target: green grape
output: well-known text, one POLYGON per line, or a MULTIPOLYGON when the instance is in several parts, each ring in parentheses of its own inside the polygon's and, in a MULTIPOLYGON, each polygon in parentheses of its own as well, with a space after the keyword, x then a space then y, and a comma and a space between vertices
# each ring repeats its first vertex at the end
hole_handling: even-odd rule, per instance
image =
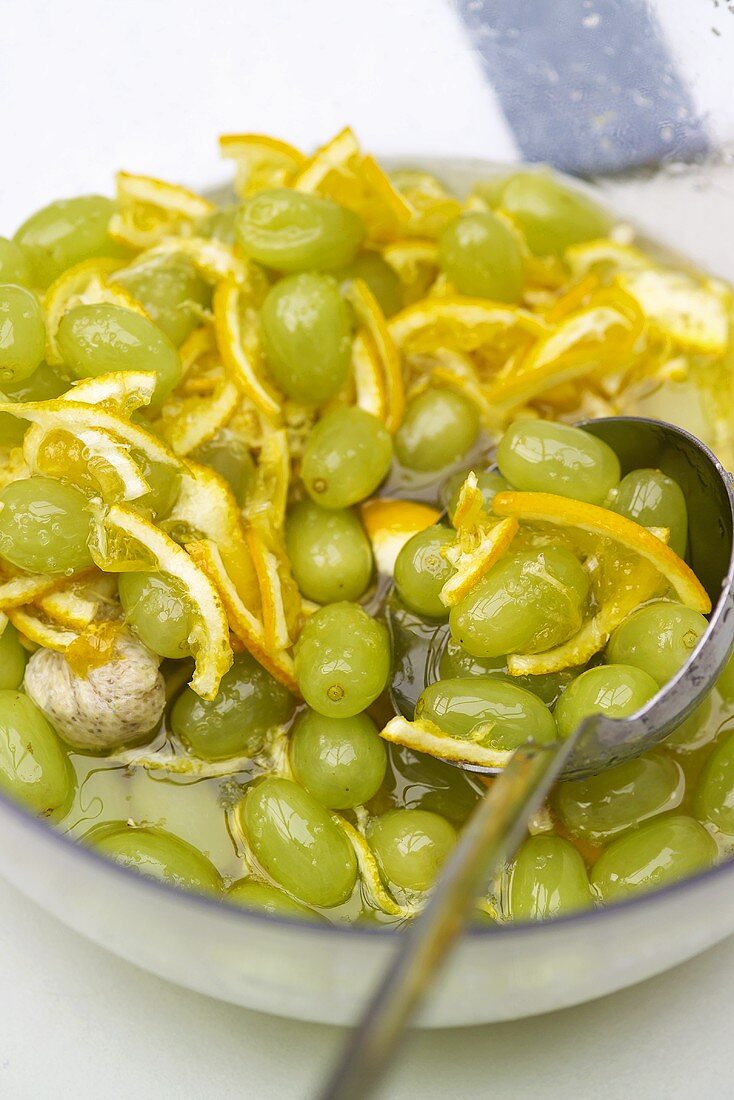
POLYGON ((45 349, 46 329, 43 311, 37 298, 28 288, 12 285, 0 285, 0 388, 25 380, 35 372, 44 356, 45 349))
POLYGON ((145 646, 153 652, 164 658, 181 659, 191 655, 190 637, 192 633, 193 625, 180 583, 171 574, 150 572, 120 573, 118 584, 120 600, 126 621, 145 646))
POLYGON ((659 888, 710 867, 716 859, 717 849, 715 842, 703 826, 691 817, 683 815, 673 815, 654 819, 618 838, 604 850, 592 869, 591 876, 592 886, 605 904, 623 900, 636 894, 659 888))
POLYGON ((154 323, 176 345, 180 345, 201 321, 205 310, 211 306, 211 290, 185 255, 177 254, 157 255, 143 256, 128 267, 114 274, 113 282, 123 287, 142 305, 154 323))
MULTIPOLYGON (((70 386, 49 366, 43 361, 33 374, 19 382, 13 383, 4 382, 0 387, 5 398, 19 402, 50 400, 66 392, 70 386)), ((0 446, 19 446, 22 442, 29 423, 8 413, 0 413, 0 446)))
POLYGON ((389 751, 393 764, 392 788, 389 800, 400 808, 429 810, 460 826, 465 822, 475 807, 480 795, 468 772, 428 755, 390 745, 389 751))
POLYGON ((480 658, 495 657, 508 653, 538 653, 564 642, 581 627, 589 592, 589 580, 578 560, 569 551, 559 547, 547 547, 540 550, 521 551, 504 557, 450 610, 451 635, 469 653, 480 658))
POLYGON ((717 684, 717 689, 721 697, 725 703, 730 704, 734 702, 734 654, 732 654, 719 677, 717 684))
POLYGON ((385 316, 389 318, 403 307, 403 293, 401 281, 396 272, 378 252, 366 251, 358 254, 352 262, 335 273, 341 284, 347 284, 353 280, 359 279, 366 283, 385 316))
POLYGON ((729 734, 716 747, 707 761, 699 780, 694 799, 694 807, 696 815, 701 821, 711 824, 728 836, 734 836, 734 734, 729 734))
POLYGON ((289 511, 285 530, 287 550, 295 579, 303 595, 310 599, 323 604, 358 599, 369 585, 373 570, 372 550, 369 541, 357 516, 350 510, 325 510, 309 500, 303 500, 289 511))
POLYGON ((0 690, 17 689, 22 685, 28 654, 21 643, 15 627, 7 621, 5 627, 0 634, 0 690))
POLYGON ((91 522, 87 498, 77 489, 58 481, 38 476, 9 483, 0 493, 0 556, 18 569, 33 573, 56 574, 70 574, 91 565, 92 561, 88 546, 91 522))
POLYGON ((562 254, 569 246, 589 240, 607 236, 610 226, 610 218, 591 201, 577 191, 568 189, 546 172, 526 172, 512 175, 502 188, 501 205, 521 228, 531 251, 537 255, 562 254))
POLYGON ((242 908, 261 912, 278 917, 283 916, 317 921, 323 919, 315 911, 289 897, 285 892, 269 884, 253 878, 244 878, 235 882, 230 886, 225 895, 226 900, 242 908))
POLYGON ((260 751, 269 732, 287 722, 293 712, 295 702, 290 692, 270 675, 250 654, 245 652, 237 655, 232 666, 222 679, 217 696, 212 700, 204 700, 187 686, 174 705, 171 714, 171 729, 201 759, 218 760, 238 756, 250 756, 260 751))
POLYGON ((686 754, 694 752, 710 742, 717 736, 717 724, 711 721, 713 708, 711 696, 708 696, 674 731, 665 738, 665 748, 679 754, 686 754))
POLYGON ((476 657, 466 651, 457 643, 455 639, 449 636, 444 647, 439 663, 439 679, 444 679, 473 676, 477 677, 496 676, 505 678, 509 677, 505 655, 489 658, 482 658, 476 657))
POLYGON ((31 287, 33 279, 30 263, 22 248, 14 242, 0 235, 0 284, 13 284, 17 286, 31 287))
POLYGON ((416 719, 427 720, 438 726, 447 734, 496 751, 511 751, 532 740, 538 743, 548 743, 557 739, 556 723, 549 709, 531 692, 508 681, 494 677, 460 677, 438 681, 426 687, 419 698, 415 711, 416 719))
POLYGON ((65 200, 58 200, 39 210, 23 223, 14 236, 14 242, 21 247, 28 258, 32 268, 34 284, 44 289, 66 269, 84 260, 104 256, 115 257, 126 254, 124 250, 109 237, 107 231, 109 220, 116 209, 115 202, 97 195, 88 195, 65 200))
POLYGON ((222 880, 215 866, 203 853, 183 839, 159 827, 132 825, 121 821, 95 826, 81 838, 99 853, 118 864, 142 875, 178 888, 206 894, 219 894, 222 889, 222 880))
POLYGON ((259 263, 285 273, 294 273, 312 269, 323 270, 339 270, 353 260, 364 238, 365 230, 361 219, 353 212, 326 198, 289 189, 272 189, 258 192, 241 205, 235 221, 236 237, 246 255, 259 263))
POLYGON ((75 306, 64 314, 58 327, 57 342, 65 364, 76 378, 86 378, 117 371, 140 370, 153 372, 158 376, 153 405, 159 405, 177 384, 181 375, 181 360, 175 345, 152 321, 132 310, 120 306, 103 303, 75 306))
POLYGON ((150 487, 150 491, 131 503, 131 507, 159 519, 165 519, 171 512, 180 494, 182 478, 181 472, 170 465, 150 459, 146 453, 133 447, 130 453, 150 487))
POLYGON ((308 438, 303 457, 301 475, 307 491, 314 501, 325 508, 344 508, 360 502, 372 495, 389 471, 392 460, 392 440, 384 425, 374 416, 357 407, 340 407, 329 412, 318 422, 308 438))
POLYGON ((691 655, 709 624, 704 616, 680 603, 660 601, 643 606, 631 614, 613 633, 607 648, 607 659, 612 662, 635 666, 648 672, 661 687, 675 675, 691 655))
POLYGON ((441 655, 438 670, 440 679, 473 676, 492 676, 506 679, 518 686, 530 691, 549 707, 554 705, 562 692, 575 677, 575 673, 570 670, 547 674, 514 676, 510 677, 505 656, 493 658, 477 658, 465 650, 449 635, 441 655))
POLYGON ((587 716, 601 714, 608 718, 620 718, 630 716, 642 708, 659 691, 659 686, 650 675, 637 667, 620 664, 608 664, 588 669, 575 679, 562 695, 556 706, 555 715, 561 737, 568 737, 587 716))
POLYGON ((474 183, 471 194, 472 196, 476 195, 487 205, 492 208, 496 208, 501 204, 502 194, 503 190, 511 176, 507 173, 501 173, 478 181, 474 183))
POLYGON ((74 773, 61 742, 43 714, 27 696, 17 691, 5 689, 0 691, 0 789, 38 815, 60 818, 70 806, 75 785, 74 773))
POLYGON ((522 294, 524 278, 524 263, 518 236, 506 223, 491 212, 471 212, 457 217, 446 226, 439 239, 439 262, 443 271, 460 294, 516 303, 522 294))
POLYGON ((553 493, 600 506, 619 481, 621 473, 619 460, 613 450, 605 443, 583 430, 564 424, 539 420, 518 420, 507 429, 498 447, 497 462, 501 473, 515 489, 523 491, 553 493))
MULTIPOLYGON (((480 469, 475 471, 477 478, 477 484, 482 496, 484 508, 487 512, 491 512, 493 500, 497 493, 511 488, 508 482, 498 472, 480 469)), ((472 467, 468 467, 453 474, 443 483, 440 494, 441 503, 448 513, 450 519, 452 519, 458 502, 460 491, 468 475, 472 471, 472 467)))
POLYGON ((308 704, 319 713, 331 717, 350 717, 365 710, 385 689, 389 676, 391 659, 389 639, 386 628, 372 618, 359 606, 345 601, 321 608, 310 617, 303 629, 296 648, 295 667, 301 693, 308 704))
POLYGON ((354 850, 346 835, 335 822, 330 813, 310 794, 293 781, 272 776, 250 785, 237 811, 239 825, 257 860, 266 873, 288 892, 309 905, 330 908, 345 902, 351 895, 357 880, 357 865, 354 850))
POLYGON ((227 482, 240 506, 244 506, 255 474, 255 463, 248 448, 242 440, 225 428, 219 431, 215 437, 199 447, 192 456, 196 461, 211 468, 227 482))
POLYGON ((396 560, 394 570, 394 581, 398 594, 403 602, 417 614, 437 618, 447 618, 448 610, 440 598, 441 589, 455 571, 440 550, 451 544, 456 537, 455 532, 446 527, 434 525, 412 536, 401 549, 396 560))
POLYGON ((408 402, 402 423, 395 437, 395 452, 399 461, 404 467, 421 472, 430 472, 440 470, 459 460, 472 448, 479 434, 479 415, 473 402, 455 391, 443 388, 431 388, 419 393, 408 402))
POLYGON ((231 203, 220 207, 197 222, 196 229, 196 235, 217 240, 229 245, 235 244, 235 225, 239 207, 238 203, 231 203))
POLYGON ((570 842, 560 837, 547 835, 536 835, 528 838, 520 848, 509 870, 507 894, 508 914, 513 921, 539 921, 566 915, 590 907, 592 899, 587 871, 582 857, 570 842))
POLYGON ((636 469, 622 479, 610 504, 614 511, 643 526, 665 528, 670 532, 668 545, 679 556, 684 557, 686 552, 688 519, 685 497, 677 482, 655 469, 636 469))
POLYGON ((279 387, 293 400, 308 405, 318 405, 336 395, 346 382, 349 373, 351 324, 348 309, 338 290, 337 284, 331 276, 310 273, 286 277, 271 287, 262 305, 260 317, 263 342, 270 370, 279 387))
POLYGON ((376 794, 384 778, 387 760, 385 746, 373 721, 364 713, 347 718, 328 718, 310 710, 300 716, 291 737, 290 748, 290 760, 295 779, 323 805, 331 809, 352 809, 367 802, 376 794))
POLYGON ((418 809, 397 809, 388 812, 371 821, 368 829, 367 838, 377 860, 381 873, 389 883, 402 889, 417 892, 423 892, 432 886, 442 865, 455 845, 457 837, 455 827, 437 814, 418 809))
POLYGON ((649 818, 675 808, 681 803, 684 791, 684 777, 681 769, 671 758, 658 754, 649 754, 623 763, 586 778, 563 782, 556 788, 554 805, 562 821, 572 834, 595 843, 604 842, 649 818))

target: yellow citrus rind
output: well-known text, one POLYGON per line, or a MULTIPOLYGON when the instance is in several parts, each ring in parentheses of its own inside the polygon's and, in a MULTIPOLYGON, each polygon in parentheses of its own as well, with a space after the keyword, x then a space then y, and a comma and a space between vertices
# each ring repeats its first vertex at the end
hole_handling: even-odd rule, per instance
POLYGON ((384 498, 375 498, 360 505, 360 516, 364 527, 372 546, 374 560, 380 574, 392 577, 396 559, 402 548, 412 536, 436 523, 440 517, 439 511, 431 506, 408 500, 384 498))
POLYGON ((711 600, 700 582, 688 565, 663 542, 646 528, 619 514, 602 507, 551 494, 503 491, 494 496, 493 512, 500 517, 512 517, 525 522, 541 522, 563 527, 575 528, 593 535, 611 539, 650 562, 673 588, 682 603, 703 614, 711 612, 711 600))
POLYGON ((503 751, 487 748, 477 743, 448 735, 432 722, 424 719, 419 719, 411 722, 401 716, 395 716, 380 732, 380 736, 387 741, 450 762, 474 764, 480 766, 499 769, 505 767, 514 753, 508 750, 503 751))
POLYGON ((136 571, 153 568, 174 577, 182 590, 193 624, 188 641, 196 664, 190 687, 206 700, 215 698, 222 678, 231 665, 233 657, 229 641, 228 622, 216 588, 187 552, 153 524, 138 514, 120 506, 114 506, 99 517, 94 527, 90 548, 97 567, 107 572, 136 571))

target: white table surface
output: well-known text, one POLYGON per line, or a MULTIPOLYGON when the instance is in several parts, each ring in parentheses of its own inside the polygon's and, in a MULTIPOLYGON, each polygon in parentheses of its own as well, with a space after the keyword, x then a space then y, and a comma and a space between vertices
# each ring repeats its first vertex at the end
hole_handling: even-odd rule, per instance
MULTIPOLYGON (((514 144, 445 0, 312 0, 308 5, 286 0, 129 0, 113 7, 84 0, 0 0, 0 101, 3 105, 3 164, 0 173, 0 232, 9 233, 24 216, 52 198, 90 190, 110 191, 112 174, 118 166, 202 185, 226 177, 214 144, 217 132, 236 130, 269 131, 308 147, 350 121, 367 145, 385 152, 435 152, 512 159, 514 144)), ((310 1095, 342 1038, 338 1029, 293 1023, 219 1004, 143 973, 76 936, 0 880, 0 1096, 11 1100, 147 1098, 297 1100, 310 1095)), ((431 1100, 449 1095, 476 1098, 676 1098, 716 1100, 734 1092, 730 1023, 734 1010, 734 945, 734 939, 668 974, 591 1005, 515 1024, 411 1036, 398 1070, 383 1092, 391 1100, 431 1100)), ((685 218, 686 244, 695 247, 700 231, 685 218)), ((730 243, 722 233, 722 259, 730 257, 730 243)))

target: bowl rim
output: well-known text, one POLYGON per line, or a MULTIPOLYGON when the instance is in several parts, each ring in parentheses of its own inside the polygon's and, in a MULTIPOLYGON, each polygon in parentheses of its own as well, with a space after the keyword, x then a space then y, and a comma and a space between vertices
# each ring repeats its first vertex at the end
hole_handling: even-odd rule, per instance
MULTIPOLYGON (((393 939, 402 932, 404 922, 390 925, 373 925, 343 922, 335 923, 267 913, 256 909, 247 909, 218 897, 184 889, 139 873, 110 859, 74 838, 57 830, 49 819, 39 817, 0 790, 0 808, 13 814, 23 827, 42 835, 43 839, 53 838, 50 843, 61 843, 71 854, 71 858, 86 860, 142 891, 162 894, 174 903, 189 904, 218 915, 215 919, 240 921, 245 926, 250 923, 356 940, 393 939)), ((618 915, 653 907, 666 899, 692 892, 699 886, 734 874, 734 857, 683 879, 606 906, 593 905, 588 909, 542 921, 516 921, 488 924, 474 923, 465 928, 464 937, 475 942, 498 936, 509 937, 528 934, 541 935, 545 932, 597 922, 598 926, 618 915)))
MULTIPOLYGON (((71 858, 86 860, 144 892, 158 893, 181 905, 188 904, 217 915, 214 919, 240 921, 244 928, 248 923, 352 940, 393 940, 401 931, 404 924, 377 925, 304 919, 245 908, 217 897, 186 890, 139 873, 110 859, 55 828, 49 819, 39 817, 0 789, 0 808, 13 814, 23 827, 63 845, 71 852, 71 858)), ((689 893, 706 884, 734 874, 734 858, 729 858, 691 876, 606 906, 593 905, 588 909, 542 921, 514 921, 505 923, 471 924, 464 930, 464 938, 472 942, 486 941, 492 938, 548 934, 550 930, 587 926, 592 920, 597 927, 619 915, 652 907, 670 898, 689 893)), ((431 164, 440 172, 442 167, 449 171, 462 167, 478 174, 517 171, 541 172, 547 170, 564 179, 575 189, 595 199, 598 204, 614 213, 613 207, 594 185, 593 179, 571 176, 545 163, 510 163, 480 157, 423 152, 402 155, 394 153, 378 156, 380 162, 393 169, 431 164)), ((201 187, 202 193, 221 202, 227 194, 233 195, 231 179, 201 187)), ((664 246, 671 260, 686 263, 685 258, 664 246)))

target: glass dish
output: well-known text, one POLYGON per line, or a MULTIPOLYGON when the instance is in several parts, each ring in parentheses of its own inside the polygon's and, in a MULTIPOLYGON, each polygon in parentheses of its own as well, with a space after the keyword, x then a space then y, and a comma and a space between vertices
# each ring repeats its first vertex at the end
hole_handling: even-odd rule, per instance
MULTIPOLYGON (((398 933, 389 929, 311 924, 237 909, 139 877, 65 837, 0 796, 0 872, 20 890, 71 927, 120 956, 173 982, 230 1002, 284 1016, 340 1024, 353 1021, 396 947, 398 933)), ((461 1026, 522 1017, 576 1004, 641 981, 695 955, 734 931, 734 861, 663 890, 612 907, 549 922, 473 928, 467 934, 426 1006, 420 1022, 425 1026, 461 1026)), ((647 229, 665 236, 665 227, 648 220, 663 207, 669 211, 668 225, 678 228, 674 202, 655 202, 656 181, 625 181, 601 186, 601 196, 647 229)), ((409 162, 434 172, 460 193, 478 178, 500 171, 502 166, 485 161, 414 157, 409 162)), ((698 233, 695 262, 717 269, 718 253, 707 263, 705 234, 698 233)), ((692 212, 708 199, 695 188, 695 175, 686 199, 692 212)), ((713 243, 720 237, 710 205, 704 216, 713 243)), ((732 275, 719 267, 715 274, 732 275)))

